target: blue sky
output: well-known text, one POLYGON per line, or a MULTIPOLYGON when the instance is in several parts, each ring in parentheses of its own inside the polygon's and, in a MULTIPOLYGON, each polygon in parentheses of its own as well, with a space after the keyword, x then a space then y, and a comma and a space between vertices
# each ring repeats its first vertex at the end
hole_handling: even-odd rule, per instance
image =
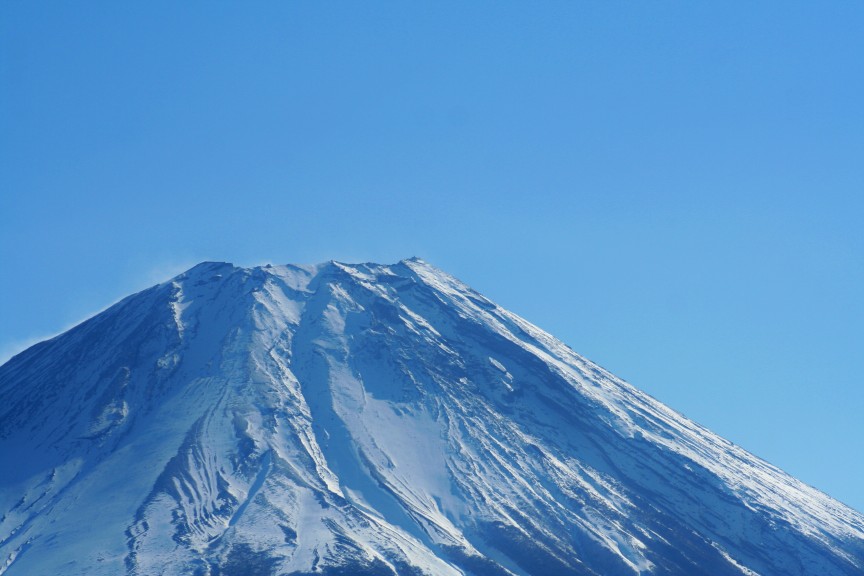
POLYGON ((0 3, 0 354, 4 359, 28 341, 56 333, 122 297, 208 258, 246 265, 328 260, 390 262, 418 254, 562 339, 573 348, 708 427, 864 512, 864 136, 864 5, 854 2, 658 3, 589 2, 233 3, 7 2, 0 3))

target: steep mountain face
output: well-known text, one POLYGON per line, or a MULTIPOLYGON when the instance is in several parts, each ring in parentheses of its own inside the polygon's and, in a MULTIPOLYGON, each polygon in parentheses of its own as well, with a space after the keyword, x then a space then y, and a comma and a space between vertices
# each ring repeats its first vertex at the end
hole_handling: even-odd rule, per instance
POLYGON ((218 263, 203 263, 170 281, 130 297, 65 334, 32 347, 0 367, 0 574, 19 575, 435 575, 850 575, 864 575, 864 517, 690 421, 578 355, 552 337, 420 260, 388 265, 328 263, 313 267, 280 266, 245 269, 218 263))

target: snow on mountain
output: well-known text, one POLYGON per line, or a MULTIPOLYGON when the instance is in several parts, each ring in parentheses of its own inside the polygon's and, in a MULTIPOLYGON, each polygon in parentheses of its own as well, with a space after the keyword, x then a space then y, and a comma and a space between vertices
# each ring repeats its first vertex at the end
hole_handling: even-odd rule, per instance
POLYGON ((247 269, 205 262, 170 281, 134 295, 62 335, 32 347, 0 367, 0 575, 253 575, 257 574, 398 575, 834 575, 864 575, 864 517, 680 415, 578 355, 557 340, 426 263, 413 258, 393 265, 327 263, 316 266, 269 266, 247 269))

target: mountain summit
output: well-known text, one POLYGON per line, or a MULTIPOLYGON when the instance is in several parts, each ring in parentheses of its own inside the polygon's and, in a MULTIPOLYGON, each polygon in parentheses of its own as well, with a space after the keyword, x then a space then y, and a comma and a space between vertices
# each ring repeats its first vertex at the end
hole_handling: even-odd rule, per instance
POLYGON ((864 574, 864 516, 703 428, 573 352, 556 339, 419 259, 388 265, 327 263, 319 265, 242 268, 222 263, 203 263, 167 282, 127 298, 62 335, 33 346, 0 367, 0 575, 90 575, 305 576, 596 575, 827 576, 864 574))

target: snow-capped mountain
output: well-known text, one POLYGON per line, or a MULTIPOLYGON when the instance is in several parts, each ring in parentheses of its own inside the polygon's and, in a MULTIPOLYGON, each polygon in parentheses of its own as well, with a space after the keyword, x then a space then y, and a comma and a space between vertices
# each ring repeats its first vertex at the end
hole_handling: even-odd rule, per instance
POLYGON ((204 262, 172 280, 129 297, 64 334, 30 348, 0 367, 0 573, 8 576, 61 575, 475 575, 864 575, 864 516, 706 430, 573 352, 559 341, 424 262, 413 258, 394 265, 267 266, 249 269, 204 262))

